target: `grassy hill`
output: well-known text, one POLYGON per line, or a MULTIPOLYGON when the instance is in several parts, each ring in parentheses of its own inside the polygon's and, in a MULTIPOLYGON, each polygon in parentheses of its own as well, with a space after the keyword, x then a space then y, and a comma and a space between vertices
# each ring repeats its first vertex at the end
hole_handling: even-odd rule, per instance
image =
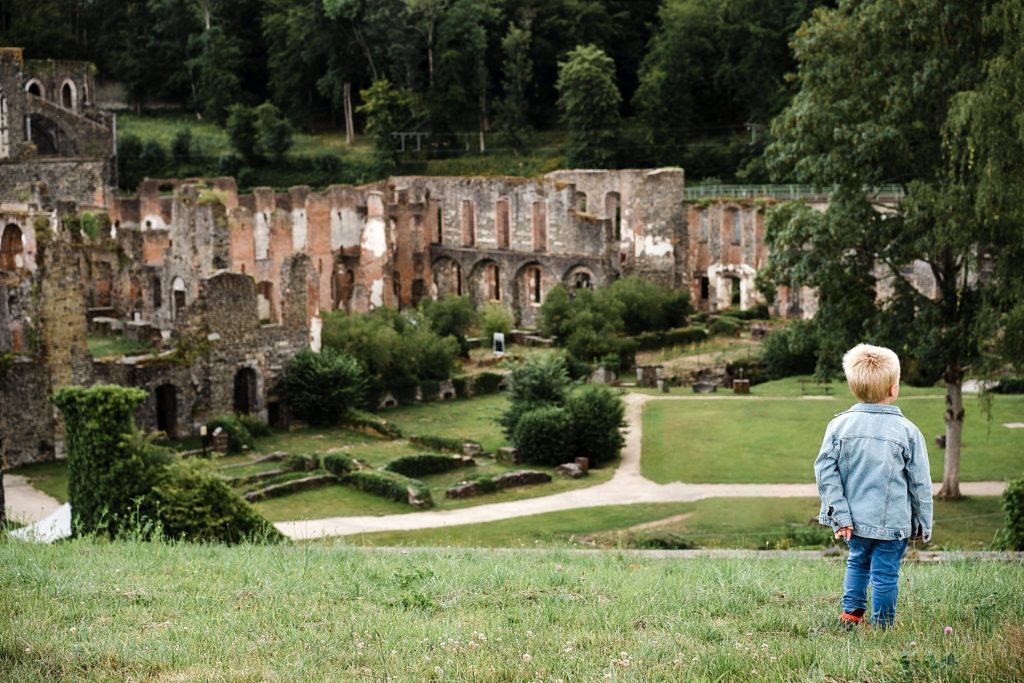
POLYGON ((48 547, 0 541, 0 681, 303 681, 308 680, 395 681, 961 680, 1018 681, 1024 677, 1024 605, 1018 596, 1024 573, 1021 563, 969 562, 906 565, 896 628, 844 633, 836 623, 842 564, 831 560, 745 559, 655 560, 617 553, 579 555, 564 551, 405 550, 372 552, 322 544, 275 547, 224 547, 82 540, 48 547))

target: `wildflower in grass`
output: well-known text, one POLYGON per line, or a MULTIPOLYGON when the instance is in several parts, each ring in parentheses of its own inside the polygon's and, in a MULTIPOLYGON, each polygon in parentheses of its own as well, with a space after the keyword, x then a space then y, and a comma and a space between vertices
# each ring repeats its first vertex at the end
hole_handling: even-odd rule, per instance
POLYGON ((947 635, 951 635, 953 630, 951 626, 947 625, 943 630, 944 634, 947 635))
POLYGON ((532 657, 531 655, 527 653, 522 653, 522 658, 524 662, 528 663, 532 661, 532 657))

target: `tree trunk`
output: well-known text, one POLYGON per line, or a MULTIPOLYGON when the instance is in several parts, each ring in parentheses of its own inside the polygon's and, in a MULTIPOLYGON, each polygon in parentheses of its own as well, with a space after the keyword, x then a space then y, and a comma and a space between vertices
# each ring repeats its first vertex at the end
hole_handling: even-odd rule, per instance
POLYGON ((960 456, 962 429, 964 418, 962 392, 963 370, 956 364, 952 367, 948 368, 945 377, 946 391, 944 419, 946 427, 946 435, 942 485, 937 497, 945 499, 957 499, 961 497, 960 488, 960 456))
POLYGON ((0 463, 0 533, 2 533, 6 524, 5 509, 5 497, 3 483, 3 472, 2 463, 0 463))
POLYGON ((346 131, 346 144, 351 145, 354 141, 355 137, 351 93, 351 82, 345 82, 343 90, 344 96, 344 101, 343 105, 346 131))

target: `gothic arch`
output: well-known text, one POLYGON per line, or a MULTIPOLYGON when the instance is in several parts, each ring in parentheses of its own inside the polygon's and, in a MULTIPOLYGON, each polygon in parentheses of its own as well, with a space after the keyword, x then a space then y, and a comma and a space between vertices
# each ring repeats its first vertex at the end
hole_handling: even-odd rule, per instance
POLYGON ((60 89, 61 105, 63 108, 73 112, 77 112, 78 99, 77 88, 71 79, 65 79, 62 84, 60 89))
POLYGON ((19 226, 12 223, 4 227, 0 241, 0 270, 17 270, 24 267, 24 240, 22 231, 19 226))

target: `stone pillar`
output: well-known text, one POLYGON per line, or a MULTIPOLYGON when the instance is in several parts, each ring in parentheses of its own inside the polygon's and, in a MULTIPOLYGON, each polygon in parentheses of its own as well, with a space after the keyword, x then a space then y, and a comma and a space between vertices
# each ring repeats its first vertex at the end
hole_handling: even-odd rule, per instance
POLYGON ((353 311, 366 312, 390 303, 394 297, 391 288, 391 268, 390 245, 382 192, 370 190, 367 194, 367 219, 361 235, 360 246, 359 267, 356 277, 356 288, 352 307, 353 311))

